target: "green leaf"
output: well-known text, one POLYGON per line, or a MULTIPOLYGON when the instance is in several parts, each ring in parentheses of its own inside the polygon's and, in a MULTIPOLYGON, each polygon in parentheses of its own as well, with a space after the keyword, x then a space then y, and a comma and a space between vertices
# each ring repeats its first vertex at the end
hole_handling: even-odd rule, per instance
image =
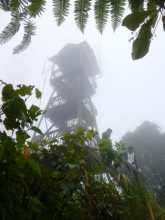
POLYGON ((75 16, 75 20, 78 26, 83 33, 88 19, 88 18, 91 5, 91 0, 76 0, 75 3, 75 12, 74 10, 75 16))
POLYGON ((31 128, 35 133, 39 133, 37 134, 43 135, 42 131, 38 128, 34 126, 31 128))
POLYGON ((39 107, 35 105, 32 105, 29 110, 28 112, 31 118, 34 120, 40 115, 41 115, 41 111, 39 107))
POLYGON ((130 14, 124 18, 122 25, 128 28, 129 30, 134 31, 138 28, 140 24, 144 22, 148 15, 149 14, 145 11, 140 11, 142 12, 137 12, 130 14))
POLYGON ((2 100, 4 101, 8 101, 8 100, 13 98, 15 93, 14 89, 13 88, 12 84, 8 84, 4 86, 2 90, 2 100))
POLYGON ((36 98, 40 99, 42 96, 42 94, 39 89, 36 88, 35 91, 36 98))
POLYGON ((132 12, 136 12, 144 10, 143 8, 144 4, 144 0, 128 0, 129 4, 129 6, 132 12))
POLYGON ((5 118, 3 123, 4 123, 5 128, 8 130, 12 130, 20 127, 20 123, 15 120, 16 119, 9 118, 5 118))
POLYGON ((18 145, 19 146, 23 147, 27 139, 31 137, 26 133, 26 132, 22 130, 18 130, 16 133, 16 138, 18 145))
POLYGON ((15 91, 20 95, 23 96, 30 95, 28 96, 32 95, 32 91, 34 87, 34 86, 29 85, 31 86, 22 85, 17 86, 20 88, 15 91))
POLYGON ((152 33, 151 28, 152 30, 152 24, 153 20, 152 19, 148 20, 146 23, 145 22, 142 26, 136 39, 134 40, 133 45, 133 49, 132 56, 133 60, 135 60, 143 57, 148 53, 152 37, 152 33))
POLYGON ((18 96, 15 97, 8 102, 3 104, 2 109, 7 118, 11 118, 11 120, 20 119, 20 120, 24 120, 26 115, 27 115, 27 110, 26 106, 25 101, 18 96))

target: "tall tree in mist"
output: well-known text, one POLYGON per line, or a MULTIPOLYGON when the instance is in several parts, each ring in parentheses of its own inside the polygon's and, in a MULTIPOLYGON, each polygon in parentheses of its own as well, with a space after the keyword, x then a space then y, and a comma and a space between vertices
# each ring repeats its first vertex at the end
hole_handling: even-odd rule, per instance
POLYGON ((144 121, 140 126, 136 128, 134 132, 130 132, 126 134, 125 135, 122 140, 129 146, 131 146, 130 145, 134 147, 138 166, 142 172, 142 173, 147 179, 149 185, 154 189, 157 194, 158 198, 161 200, 165 200, 165 168, 164 170, 165 164, 165 133, 162 133, 157 125, 151 122, 147 121, 144 121))

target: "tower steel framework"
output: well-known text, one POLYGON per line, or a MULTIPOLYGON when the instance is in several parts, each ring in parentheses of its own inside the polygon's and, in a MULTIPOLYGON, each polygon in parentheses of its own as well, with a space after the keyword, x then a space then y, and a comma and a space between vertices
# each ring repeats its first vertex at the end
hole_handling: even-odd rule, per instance
POLYGON ((47 104, 45 112, 40 122, 40 125, 44 123, 45 127, 44 135, 48 137, 55 137, 64 132, 69 132, 73 131, 76 127, 82 127, 86 129, 97 129, 96 116, 97 112, 91 98, 96 92, 96 76, 100 73, 95 55, 92 49, 86 42, 83 42, 79 44, 67 44, 64 48, 60 50, 58 54, 50 58, 52 65, 51 71, 50 84, 53 90, 47 104))

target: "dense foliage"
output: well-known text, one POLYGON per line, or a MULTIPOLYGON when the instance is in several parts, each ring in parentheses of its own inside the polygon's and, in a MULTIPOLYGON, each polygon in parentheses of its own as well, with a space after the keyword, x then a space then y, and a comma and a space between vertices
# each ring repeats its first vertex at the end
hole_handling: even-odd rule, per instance
POLYGON ((129 132, 123 137, 123 141, 127 143, 127 145, 135 147, 134 148, 137 162, 138 166, 145 177, 147 181, 149 186, 156 192, 158 199, 163 203, 161 204, 165 204, 165 169, 164 171, 165 163, 165 134, 161 132, 159 128, 156 124, 147 121, 143 123, 133 132, 129 132))
POLYGON ((128 220, 136 219, 139 220, 163 220, 165 216, 164 210, 159 206, 154 197, 143 185, 140 177, 137 171, 128 166, 122 159, 122 148, 120 144, 113 145, 110 139, 101 139, 98 143, 97 147, 93 148, 91 146, 95 137, 95 132, 90 130, 86 131, 80 128, 75 132, 71 134, 65 134, 61 138, 53 140, 41 140, 36 143, 31 138, 32 131, 38 132, 42 136, 42 132, 34 126, 34 122, 41 113, 40 109, 35 105, 26 104, 33 91, 39 99, 41 93, 32 86, 19 85, 16 89, 10 84, 4 84, 2 91, 1 121, 0 142, 0 219, 7 220, 16 219, 18 220, 45 219, 82 219, 86 220, 97 219, 128 220), (126 173, 122 172, 123 165, 125 170, 129 168, 126 173))
MULTIPOLYGON (((115 30, 121 24, 129 29, 129 30, 134 32, 133 36, 131 39, 133 43, 132 50, 132 59, 138 59, 144 56, 148 53, 149 49, 152 39, 155 35, 156 29, 160 21, 162 21, 163 30, 165 27, 165 0, 92 0, 73 0, 74 6, 74 15, 76 23, 81 31, 83 32, 87 23, 89 16, 89 14, 93 7, 97 29, 102 33, 110 17, 113 29, 115 30), (132 12, 124 18, 123 17, 128 11, 132 12)), ((22 51, 27 48, 31 41, 31 39, 35 32, 36 27, 35 26, 34 21, 36 17, 41 15, 45 11, 46 0, 0 0, 0 5, 1 9, 11 12, 11 22, 5 28, 0 35, 0 43, 2 44, 6 42, 12 38, 19 30, 22 24, 24 27, 24 35, 21 43, 14 49, 13 53, 18 53, 22 51)), ((52 9, 58 25, 61 25, 69 14, 70 5, 72 1, 70 0, 52 0, 52 9)))

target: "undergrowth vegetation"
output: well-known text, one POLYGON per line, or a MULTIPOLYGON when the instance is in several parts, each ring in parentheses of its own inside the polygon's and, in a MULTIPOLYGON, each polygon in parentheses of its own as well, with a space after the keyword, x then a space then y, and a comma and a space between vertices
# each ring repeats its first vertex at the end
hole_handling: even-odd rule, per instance
POLYGON ((152 193, 147 190, 143 183, 141 175, 134 169, 129 166, 122 158, 122 147, 119 143, 115 145, 111 140, 104 138, 99 140, 95 147, 91 147, 96 137, 96 133, 91 130, 86 131, 80 127, 75 133, 65 134, 59 138, 54 140, 42 139, 36 142, 31 138, 33 132, 37 132, 42 137, 40 129, 34 126, 35 122, 42 111, 35 105, 30 105, 26 103, 33 93, 40 99, 41 93, 32 86, 19 85, 15 88, 10 84, 3 83, 2 96, 2 103, 0 113, 1 124, 0 139, 0 219, 7 220, 15 219, 25 220, 38 219, 43 220, 50 219, 71 219, 90 220, 97 219, 128 220, 161 220, 165 219, 165 213, 164 209, 160 207, 152 193))

